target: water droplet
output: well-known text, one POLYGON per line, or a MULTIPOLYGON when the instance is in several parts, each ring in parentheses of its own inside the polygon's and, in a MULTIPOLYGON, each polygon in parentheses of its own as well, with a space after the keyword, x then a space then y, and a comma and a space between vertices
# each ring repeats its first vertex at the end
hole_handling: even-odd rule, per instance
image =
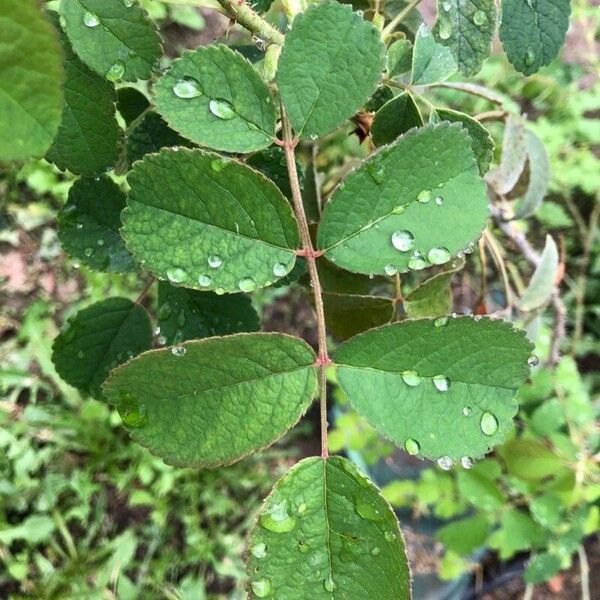
POLYGON ((440 468, 444 470, 449 470, 453 467, 454 463, 454 462, 451 458, 447 456, 443 456, 443 457, 438 458, 437 463, 440 468))
POLYGON ((179 268, 175 268, 173 269, 169 269, 166 274, 168 279, 173 283, 180 283, 186 279, 187 279, 187 273, 183 269, 179 268))
POLYGON ((406 211, 406 206, 404 205, 398 205, 392 209, 392 214, 401 214, 406 211))
POLYGON ((183 346, 175 346, 171 348, 171 352, 174 356, 179 357, 183 357, 186 353, 186 348, 183 346))
POLYGON ((464 469, 468 469, 472 468, 474 464, 474 460, 471 457, 465 456, 461 458, 461 464, 464 469))
POLYGON ((449 1, 445 1, 442 3, 442 7, 444 11, 448 12, 450 11, 452 6, 450 2, 449 1))
POLYGON ((486 435, 491 436, 497 431, 498 427, 498 422, 495 416, 489 411, 485 411, 481 416, 480 425, 482 432, 486 435))
POLYGON ((309 549, 309 547, 307 543, 302 540, 301 539, 298 543, 298 548, 300 552, 304 553, 308 551, 309 549))
POLYGON ((259 558, 264 558, 266 555, 266 544, 261 542, 262 543, 258 543, 251 547, 251 553, 254 557, 259 558))
POLYGON ((213 291, 218 295, 222 295, 226 292, 225 291, 222 287, 218 287, 213 291))
POLYGON ((539 359, 536 355, 532 355, 528 358, 527 362, 530 367, 535 367, 539 365, 539 359))
POLYGON ((147 425, 149 421, 145 406, 140 408, 137 404, 131 405, 125 408, 123 412, 119 411, 123 425, 130 428, 141 428, 147 425))
POLYGON ((436 195, 435 200, 436 205, 442 205, 444 200, 442 196, 437 196, 436 195))
POLYGON ((449 19, 444 19, 439 22, 438 31, 439 39, 446 40, 450 38, 452 34, 452 25, 449 19))
POLYGON ((249 277, 243 279, 239 281, 238 286, 241 291, 246 292, 250 292, 256 288, 256 281, 249 277))
POLYGON ((299 504, 297 508, 297 513, 300 515, 304 514, 306 511, 307 507, 306 503, 303 502, 299 504))
POLYGON ((356 510, 359 515, 363 518, 372 521, 377 521, 382 519, 383 517, 379 510, 368 500, 358 500, 356 503, 356 510))
POLYGON ((93 248, 89 247, 84 249, 84 254, 86 257, 90 257, 92 256, 94 252, 93 248))
POLYGON ((412 387, 418 386, 422 380, 420 376, 416 372, 411 370, 408 370, 401 373, 401 377, 406 384, 412 387))
POLYGON ((393 276, 397 273, 397 269, 394 265, 390 264, 386 264, 384 268, 385 273, 389 276, 393 276))
POLYGON ((76 225, 76 229, 81 230, 83 227, 83 223, 77 223, 76 225))
POLYGON ((437 390, 441 392, 447 392, 450 386, 450 380, 446 376, 442 375, 436 375, 432 380, 437 390))
POLYGON ((201 287, 206 287, 210 286, 212 282, 212 278, 210 276, 203 274, 202 274, 198 276, 198 282, 201 287))
POLYGON ((435 265, 440 265, 445 263, 449 260, 451 255, 447 248, 441 247, 433 248, 428 252, 427 258, 429 262, 435 265))
POLYGON ((276 263, 273 267, 273 274, 277 277, 282 277, 286 275, 288 271, 287 266, 282 263, 276 263))
POLYGON ((83 16, 83 20, 84 24, 88 27, 93 28, 97 27, 100 23, 100 22, 97 16, 91 12, 87 11, 86 11, 83 16))
POLYGON ((415 440, 411 438, 410 438, 405 441, 404 448, 407 453, 412 456, 414 456, 418 454, 420 450, 420 446, 418 442, 415 440))
POLYGON ((212 268, 219 268, 222 264, 223 262, 220 256, 216 255, 213 255, 208 257, 208 265, 212 268))
POLYGON ((121 61, 117 61, 108 69, 105 75, 108 80, 114 82, 118 81, 122 78, 125 73, 125 65, 121 61))
POLYGON ((132 7, 135 2, 135 0, 123 0, 123 3, 126 8, 128 8, 132 7))
POLYGON ((331 575, 329 575, 324 581, 323 583, 324 587, 327 592, 331 592, 335 591, 336 587, 337 587, 331 575))
POLYGON ((269 580, 265 579, 260 579, 251 583, 251 587, 254 595, 260 598, 263 598, 268 596, 271 590, 271 585, 269 580))
POLYGON ((156 326, 153 331, 153 335, 156 336, 160 335, 161 331, 161 330, 160 326, 156 326))
POLYGON ((473 21, 478 27, 482 28, 486 26, 488 22, 488 18, 485 12, 481 10, 478 10, 474 13, 473 17, 473 21))
POLYGON ((472 414, 472 409, 469 407, 465 406, 464 408, 463 406, 462 412, 463 416, 468 417, 472 414))
POLYGON ((534 63, 536 56, 535 58, 535 53, 532 48, 528 48, 525 55, 524 61, 526 66, 530 66, 534 63))
POLYGON ((167 341, 166 337, 161 335, 161 336, 158 337, 157 341, 159 345, 164 345, 168 342, 167 341))
POLYGON ((476 247, 476 245, 474 242, 470 242, 467 247, 464 251, 465 254, 469 254, 473 253, 476 247))
POLYGON ((97 241, 97 245, 101 247, 105 245, 105 240, 101 239, 98 239, 97 241))
POLYGON ((431 191, 429 190, 422 190, 417 196, 417 200, 421 203, 428 203, 431 199, 431 191))
POLYGON ((440 316, 434 320, 434 326, 437 327, 442 327, 446 325, 447 325, 448 321, 449 320, 447 316, 440 316))
POLYGON ((392 245, 398 250, 404 252, 408 251, 412 249, 414 245, 414 237, 411 232, 404 230, 400 230, 402 231, 397 231, 392 234, 391 239, 392 245))
POLYGON ((184 78, 177 81, 173 86, 173 93, 178 97, 184 99, 189 99, 197 97, 202 95, 202 90, 198 82, 191 78, 184 78))
POLYGON ((423 257, 419 252, 415 252, 408 262, 408 267, 412 270, 418 271, 423 269, 429 266, 429 264, 423 257))
POLYGON ((396 538, 396 534, 390 531, 386 531, 384 534, 384 536, 385 540, 389 543, 393 542, 396 538))
POLYGON ((380 551, 379 547, 375 547, 371 550, 371 554, 374 556, 377 556, 380 552, 380 551))
POLYGON ((219 118, 223 120, 229 120, 234 118, 236 114, 232 107, 231 103, 226 100, 219 99, 217 100, 211 100, 209 103, 209 109, 212 114, 219 118))
POLYGON ((79 350, 77 353, 77 358, 81 359, 84 358, 84 354, 83 350, 79 350))
POLYGON ((277 533, 283 533, 288 532, 294 529, 296 525, 296 517, 290 516, 286 502, 280 502, 272 506, 268 512, 263 513, 260 517, 260 525, 270 531, 277 533))

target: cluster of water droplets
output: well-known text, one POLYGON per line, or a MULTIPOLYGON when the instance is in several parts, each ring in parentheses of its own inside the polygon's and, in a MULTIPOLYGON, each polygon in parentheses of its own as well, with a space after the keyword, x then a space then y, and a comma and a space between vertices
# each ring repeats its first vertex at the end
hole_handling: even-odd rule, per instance
MULTIPOLYGON (((183 77, 175 82, 172 87, 174 95, 182 99, 192 99, 203 95, 204 91, 200 83, 195 79, 191 77, 183 77)), ((222 120, 230 120, 236 117, 237 115, 231 102, 222 98, 214 98, 209 101, 208 106, 209 111, 216 117, 222 120)))
MULTIPOLYGON (((125 73, 126 67, 122 60, 118 60, 110 66, 106 71, 105 76, 109 81, 116 82, 121 80, 125 73)), ((85 11, 83 15, 83 22, 86 27, 90 29, 95 29, 102 24, 97 15, 90 11, 85 11)), ((133 6, 133 0, 124 0, 125 7, 133 6)), ((137 54, 131 49, 128 53, 131 58, 137 54)), ((122 49, 124 53, 127 53, 126 49, 122 49)))

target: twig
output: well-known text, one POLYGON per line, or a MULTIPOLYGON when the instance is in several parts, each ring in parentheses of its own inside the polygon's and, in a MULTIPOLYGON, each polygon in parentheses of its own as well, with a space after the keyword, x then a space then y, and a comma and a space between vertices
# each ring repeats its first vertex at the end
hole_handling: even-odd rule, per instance
POLYGON ((146 284, 141 292, 135 302, 137 304, 141 304, 141 303, 144 299, 149 291, 155 280, 153 276, 146 284))
POLYGON ((394 17, 382 31, 382 38, 385 39, 393 33, 400 22, 422 1, 420 0, 412 0, 409 4, 394 17))
POLYGON ((523 596, 523 600, 531 600, 531 599, 533 595, 534 588, 533 584, 528 584, 525 589, 524 595, 523 596))
POLYGON ((577 548, 580 563, 581 583, 581 600, 590 600, 591 598, 590 592, 589 571, 589 565, 584 547, 581 543, 577 548))
POLYGON ((480 85, 462 82, 439 82, 441 83, 432 84, 427 87, 432 88, 440 87, 457 90, 473 95, 478 96, 500 106, 504 105, 504 99, 494 91, 480 85))
POLYGON ((505 118, 508 112, 504 110, 492 110, 490 111, 483 112, 474 116, 474 119, 480 122, 488 121, 493 120, 501 120, 505 118))
POLYGON ((217 0, 224 10, 226 15, 233 19, 251 32, 266 42, 283 45, 285 36, 261 17, 243 0, 239 3, 238 0, 217 0))

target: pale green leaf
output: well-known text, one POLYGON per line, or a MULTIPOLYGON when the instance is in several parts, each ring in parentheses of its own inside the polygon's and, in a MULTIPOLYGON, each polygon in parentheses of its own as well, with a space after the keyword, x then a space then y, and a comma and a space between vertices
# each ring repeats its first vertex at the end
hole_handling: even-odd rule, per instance
POLYGON ((557 474, 563 465, 561 458, 549 448, 535 439, 514 438, 504 445, 500 451, 506 465, 508 473, 525 480, 537 481, 557 474))
POLYGON ((437 19, 432 31, 434 35, 441 44, 450 48, 460 71, 467 75, 474 75, 480 70, 483 62, 490 54, 492 39, 495 33, 497 14, 495 0, 437 0, 437 19))
POLYGON ((358 169, 350 173, 325 206, 317 237, 318 247, 323 250, 328 258, 342 268, 366 274, 390 274, 422 269, 433 264, 442 264, 466 248, 481 235, 488 215, 488 201, 484 182, 479 175, 467 132, 458 124, 443 123, 436 126, 430 125, 410 131, 366 160, 358 169))
POLYGON ((524 118, 520 115, 510 114, 506 121, 503 138, 501 162, 499 167, 489 173, 488 179, 498 194, 506 194, 512 190, 519 180, 524 169, 527 157, 527 135, 524 118))
POLYGON ((345 5, 329 0, 318 4, 310 5, 307 10, 295 17, 291 31, 287 32, 278 67, 277 80, 280 93, 296 134, 302 138, 323 136, 344 123, 359 109, 374 92, 383 70, 385 61, 385 47, 376 28, 345 5))
POLYGON ((511 557, 517 552, 539 547, 544 542, 544 531, 528 514, 516 508, 510 508, 503 512, 501 518, 501 527, 493 535, 490 539, 490 543, 491 547, 498 549, 501 558, 504 559, 511 557))
POLYGON ((527 130, 527 159, 529 178, 527 190, 515 213, 515 219, 526 218, 537 212, 541 205, 547 192, 550 180, 550 167, 548 155, 542 142, 533 132, 527 130))
POLYGON ((526 583, 531 584, 535 584, 542 583, 549 580, 561 570, 562 562, 560 557, 549 553, 541 553, 532 556, 528 564, 523 577, 526 583))
POLYGON ((423 121, 419 110, 411 94, 406 92, 397 96, 389 101, 380 108, 375 115, 371 128, 372 139, 375 146, 379 146, 393 142, 398 136, 406 132, 413 127, 419 127, 423 125, 423 121))
POLYGON ((127 179, 131 187, 127 208, 122 212, 123 224, 122 234, 130 251, 158 277, 186 287, 223 292, 251 291, 268 285, 290 272, 295 262, 295 252, 299 243, 297 226, 289 203, 273 183, 246 165, 203 150, 182 150, 163 150, 158 154, 151 154, 135 164, 127 179))
POLYGON ((457 71, 457 66, 450 49, 437 42, 425 24, 422 24, 417 32, 415 39, 412 57, 412 83, 415 85, 425 85, 442 82, 447 79, 457 71))
POLYGON ((339 346, 333 357, 337 370, 338 381, 354 408, 381 433, 407 451, 427 458, 457 461, 465 457, 478 458, 500 442, 511 428, 517 405, 514 398, 517 389, 529 373, 527 360, 532 348, 522 332, 516 331, 507 323, 490 319, 456 318, 443 317, 435 320, 425 319, 384 326, 357 336, 339 346))
POLYGON ((541 255, 540 260, 525 291, 517 304, 521 310, 529 311, 534 310, 543 306, 549 301, 555 284, 559 263, 559 254, 556 244, 551 236, 547 235, 544 249, 541 255))
POLYGON ((538 0, 534 2, 528 2, 524 0, 503 0, 501 6, 501 16, 500 37, 505 51, 509 60, 517 70, 526 75, 534 73, 555 58, 564 41, 569 22, 570 8, 570 0, 538 0))
POLYGON ((37 544, 48 539, 56 528, 55 520, 48 515, 38 514, 31 514, 27 517, 14 525, 3 526, 0 530, 0 541, 2 544, 9 545, 16 540, 21 540, 33 545, 37 544))
POLYGON ((64 21, 64 29, 76 54, 86 64, 94 71, 112 81, 124 80, 131 81, 150 78, 161 53, 161 43, 156 27, 142 8, 135 2, 125 2, 121 0, 61 0, 60 11, 64 21))
POLYGON ((152 329, 148 315, 143 307, 125 298, 111 298, 92 305, 80 311, 70 319, 54 341, 52 359, 59 374, 65 381, 85 393, 97 396, 100 394, 100 387, 111 369, 123 363, 133 356, 150 348, 152 344, 152 329))
POLYGON ((250 536, 247 570, 252 597, 279 598, 289 600, 348 598, 355 600, 406 600, 410 598, 410 577, 404 544, 395 514, 375 486, 346 459, 335 456, 328 459, 312 457, 299 462, 277 484, 265 502, 258 516, 258 522, 250 536))
POLYGON ((446 548, 463 556, 468 555, 483 545, 488 534, 489 528, 487 520, 482 515, 473 515, 453 522, 440 528, 436 533, 437 539, 443 543, 446 548))
POLYGON ((2 0, 0 7, 0 29, 2 36, 0 51, 0 161, 11 161, 43 156, 52 143, 60 122, 63 105, 63 95, 62 84, 64 79, 63 58, 57 33, 44 15, 38 0, 2 0))
POLYGON ((463 470, 458 472, 457 477, 457 483, 461 496, 474 507, 483 511, 497 511, 507 504, 507 500, 504 495, 498 484, 494 481, 485 476, 480 472, 473 470, 463 470))
POLYGON ((316 391, 315 354, 303 340, 280 334, 263 334, 255 333, 186 342, 180 346, 147 352, 112 372, 104 387, 104 393, 117 407, 132 438, 168 463, 181 466, 210 467, 231 463, 276 441, 296 422, 309 406, 316 391))
POLYGON ((187 52, 179 59, 175 60, 165 74, 159 79, 154 88, 155 107, 171 127, 187 138, 201 145, 228 152, 248 152, 270 146, 275 135, 276 110, 268 88, 249 61, 240 54, 223 45, 214 45, 187 52))

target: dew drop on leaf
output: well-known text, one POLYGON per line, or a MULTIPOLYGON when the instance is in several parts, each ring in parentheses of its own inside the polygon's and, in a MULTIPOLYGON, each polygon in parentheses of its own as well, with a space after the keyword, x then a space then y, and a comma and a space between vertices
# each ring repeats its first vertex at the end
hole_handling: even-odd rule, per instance
POLYGON ((372 547, 371 553, 373 556, 377 556, 380 552, 380 551, 379 547, 374 547, 373 549, 372 547))
POLYGON ((451 9, 451 2, 447 1, 445 1, 442 3, 442 7, 445 12, 449 12, 451 9))
POLYGON ((187 278, 187 273, 183 269, 179 268, 172 269, 168 269, 166 274, 168 279, 173 283, 180 283, 187 278))
POLYGON ((331 575, 329 575, 324 581, 324 588, 327 592, 331 592, 335 591, 336 587, 336 585, 331 575))
POLYGON ((184 99, 189 99, 197 97, 202 95, 202 91, 199 84, 191 78, 185 78, 177 81, 173 86, 173 93, 178 97, 184 99))
POLYGON ((296 518, 290 515, 288 509, 286 502, 282 502, 272 506, 268 512, 263 513, 260 517, 260 525, 264 528, 275 533, 283 533, 291 531, 296 527, 296 518))
POLYGON ((451 256, 450 252, 446 248, 442 247, 438 247, 430 249, 427 256, 429 263, 436 265, 440 265, 445 263, 449 260, 451 256))
POLYGON ((440 21, 438 32, 440 39, 445 40, 450 39, 452 32, 452 26, 450 21, 446 19, 440 21))
POLYGON ((405 450, 409 455, 414 456, 418 454, 420 450, 420 446, 418 442, 412 438, 408 438, 405 442, 404 447, 405 450))
POLYGON ((442 205, 444 200, 442 196, 437 196, 436 195, 435 200, 436 205, 442 205))
POLYGON ((83 223, 77 223, 76 225, 76 229, 81 230, 83 227, 83 223))
POLYGON ((438 466, 443 470, 449 470, 453 467, 454 463, 454 462, 451 458, 447 456, 442 456, 444 457, 440 457, 437 461, 438 466))
POLYGON ((85 355, 83 351, 81 350, 80 349, 77 353, 77 358, 81 359, 84 358, 85 355))
POLYGON ((474 242, 470 242, 467 247, 464 251, 465 254, 469 254, 473 253, 476 247, 476 245, 474 242))
POLYGON ((422 190, 417 196, 417 200, 421 203, 428 203, 431 199, 431 191, 429 190, 422 190))
POLYGON ((432 380, 437 390, 441 392, 445 392, 449 390, 450 384, 450 380, 446 376, 442 375, 434 376, 432 380))
POLYGON ((84 254, 86 257, 90 257, 92 256, 94 252, 93 248, 89 247, 84 249, 84 254))
POLYGON ((90 28, 94 28, 98 26, 100 22, 97 16, 93 13, 89 11, 86 11, 83 16, 83 21, 86 26, 90 28))
POLYGON ((463 416, 468 417, 472 414, 472 409, 469 407, 465 406, 464 408, 463 406, 462 412, 463 416))
POLYGON ((393 276, 397 273, 397 269, 394 265, 390 264, 386 264, 384 268, 385 273, 389 276, 393 276))
POLYGON ((526 66, 530 66, 534 64, 535 58, 535 53, 532 48, 528 48, 525 55, 524 61, 526 66))
POLYGON ((247 277, 249 278, 243 278, 243 279, 239 281, 238 285, 239 289, 243 292, 249 292, 253 291, 256 287, 256 282, 254 279, 247 277))
POLYGON ((389 543, 393 542, 396 538, 396 534, 390 531, 386 531, 384 534, 384 536, 385 540, 389 543))
POLYGON ((404 252, 408 251, 413 248, 414 244, 414 237, 411 232, 404 230, 396 231, 392 234, 391 239, 392 245, 398 250, 404 252))
POLYGON ((266 555, 266 544, 261 542, 262 543, 258 543, 251 547, 250 551, 253 556, 257 558, 264 558, 266 555))
POLYGON ((106 73, 106 77, 109 81, 116 82, 122 78, 125 73, 125 65, 121 61, 117 61, 108 69, 106 73))
POLYGON ((302 540, 301 539, 298 543, 298 548, 300 552, 304 553, 308 551, 309 549, 309 547, 307 543, 302 540))
POLYGON ((149 420, 146 412, 138 407, 132 407, 127 409, 122 413, 120 413, 122 422, 124 425, 130 428, 142 428, 147 425, 149 420))
POLYGON ((474 460, 471 457, 465 456, 461 458, 461 464, 464 469, 468 469, 472 468, 474 464, 474 460))
POLYGON ((282 263, 276 263, 273 267, 273 274, 277 277, 282 277, 286 275, 288 271, 286 266, 282 263))
POLYGON ((123 3, 126 8, 128 8, 132 7, 135 2, 135 0, 123 0, 123 3))
POLYGON ((482 432, 486 435, 491 436, 497 431, 498 427, 498 422, 495 416, 489 411, 485 411, 481 416, 480 425, 482 432))
POLYGON ((160 346, 164 345, 168 342, 167 341, 166 337, 161 335, 161 336, 158 337, 157 341, 160 346))
POLYGON ((212 114, 219 118, 223 120, 228 120, 233 119, 236 115, 231 104, 227 100, 220 99, 216 100, 211 100, 209 103, 209 109, 212 114))
POLYGON ((409 259, 408 264, 409 269, 417 271, 424 269, 430 265, 423 257, 419 252, 415 252, 411 258, 409 259))
POLYGON ((105 245, 105 240, 101 239, 98 239, 97 241, 97 245, 101 247, 105 245))
POLYGON ((488 18, 485 12, 481 10, 478 10, 474 13, 473 18, 473 22, 480 28, 482 28, 486 26, 488 22, 488 18))
POLYGON ((216 255, 213 255, 208 257, 208 264, 210 267, 215 269, 220 267, 221 266, 223 262, 220 256, 216 255))
POLYGON ((402 214, 406 209, 405 205, 398 205, 391 210, 392 214, 402 214))
POLYGON ((401 377, 406 384, 412 387, 416 387, 421 383, 422 379, 415 371, 408 370, 401 373, 401 377))
POLYGON ((201 287, 206 287, 210 286, 212 282, 212 278, 210 276, 203 274, 202 274, 198 276, 198 282, 201 287))
POLYGON ((176 346, 172 347, 171 352, 174 356, 179 357, 184 356, 186 353, 186 348, 183 346, 176 346))
POLYGON ((377 521, 383 518, 380 512, 371 502, 360 499, 356 501, 356 510, 359 515, 363 518, 370 521, 377 521))
POLYGON ((375 162, 370 162, 367 167, 369 173, 375 181, 375 182, 379 184, 383 182, 385 178, 385 172, 384 167, 381 163, 375 162))
POLYGON ((447 325, 448 321, 449 320, 447 316, 440 316, 434 320, 434 326, 439 328, 444 326, 447 325))
POLYGON ((533 355, 528 358, 527 362, 530 367, 535 367, 539 365, 539 358, 535 355, 533 355))
POLYGON ((266 598, 270 593, 271 589, 271 585, 269 580, 265 579, 262 579, 251 582, 251 587, 254 595, 260 598, 266 598))

